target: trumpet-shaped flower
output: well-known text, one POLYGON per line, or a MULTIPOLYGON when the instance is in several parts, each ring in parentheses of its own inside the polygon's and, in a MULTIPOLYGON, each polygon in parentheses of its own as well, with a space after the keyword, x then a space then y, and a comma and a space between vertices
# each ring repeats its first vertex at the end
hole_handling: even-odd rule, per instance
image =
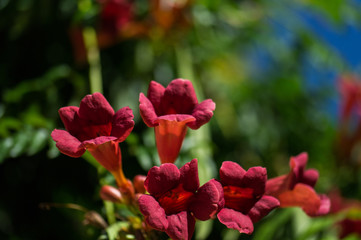
POLYGON ((312 169, 304 170, 308 160, 308 153, 302 153, 297 156, 290 158, 290 166, 291 170, 289 174, 284 175, 268 180, 266 186, 266 193, 275 197, 280 200, 280 207, 292 207, 296 206, 300 207, 310 216, 317 216, 327 214, 330 208, 330 199, 325 195, 319 195, 315 192, 314 188, 319 176, 318 170, 312 169))
POLYGON ((239 231, 240 233, 251 234, 254 228, 253 223, 257 222, 267 215, 270 211, 279 206, 279 202, 275 197, 264 195, 265 191, 265 186, 267 179, 267 173, 265 168, 259 167, 252 167, 246 172, 241 166, 234 162, 228 161, 224 161, 220 169, 220 180, 223 187, 225 203, 224 207, 217 215, 219 221, 228 227, 239 231))
POLYGON ((102 94, 98 93, 85 96, 82 100, 79 107, 72 106, 64 107, 59 110, 59 114, 65 126, 66 130, 62 130, 54 129, 51 135, 61 153, 74 157, 80 157, 87 150, 93 155, 98 162, 114 175, 119 186, 123 186, 128 184, 124 176, 122 169, 121 151, 118 143, 124 141, 133 129, 134 123, 132 110, 128 107, 122 108, 115 113, 114 111, 102 94))
POLYGON ((159 167, 152 167, 149 171, 144 184, 146 189, 150 195, 145 194, 139 197, 138 201, 140 210, 144 216, 147 223, 155 229, 166 232, 173 240, 187 239, 191 239, 194 231, 195 223, 195 218, 202 220, 206 220, 214 216, 222 208, 224 203, 222 187, 220 183, 213 179, 208 182, 199 188, 197 160, 193 159, 192 161, 186 164, 179 170, 173 163, 165 163, 159 167))
POLYGON ((192 84, 189 80, 181 79, 175 79, 165 88, 160 84, 154 81, 151 82, 149 86, 147 97, 142 93, 140 93, 139 102, 140 100, 140 113, 145 123, 148 127, 154 127, 157 147, 161 163, 173 163, 177 158, 187 130, 187 126, 193 129, 197 129, 201 126, 209 121, 213 115, 215 104, 210 98, 200 103, 199 104, 192 84))

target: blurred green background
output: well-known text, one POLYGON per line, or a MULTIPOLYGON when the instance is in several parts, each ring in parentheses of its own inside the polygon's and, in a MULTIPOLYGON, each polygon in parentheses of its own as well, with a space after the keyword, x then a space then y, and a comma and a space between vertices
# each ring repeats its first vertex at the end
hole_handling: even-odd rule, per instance
MULTIPOLYGON (((0 0, 0 185, 0 239, 97 239, 103 232, 95 227, 83 225, 84 212, 61 207, 44 210, 38 206, 42 203, 74 203, 104 215, 103 203, 99 196, 99 177, 107 183, 112 183, 112 179, 84 159, 74 159, 60 154, 49 135, 54 128, 64 128, 57 113, 60 107, 78 104, 86 94, 101 90, 115 110, 127 105, 133 109, 136 125, 128 139, 121 145, 125 175, 131 179, 137 174, 145 174, 150 167, 159 163, 155 147, 152 129, 148 129, 139 116, 138 99, 140 91, 146 93, 149 82, 155 80, 166 86, 174 78, 188 78, 194 83, 199 100, 210 98, 218 104, 211 122, 196 131, 189 130, 177 163, 179 167, 193 158, 199 158, 201 183, 215 177, 223 161, 236 161, 246 168, 259 165, 267 167, 269 178, 289 172, 288 158, 307 150, 309 154, 308 168, 317 168, 321 176, 316 186, 318 192, 326 193, 337 187, 346 198, 361 199, 360 156, 356 142, 346 154, 340 141, 340 97, 337 80, 346 73, 361 74, 361 0, 310 1, 306 0, 192 0, 136 0, 132 1, 118 0, 101 1, 85 0, 0 0)), ((216 220, 196 227, 195 239, 338 239, 338 230, 332 226, 336 221, 333 215, 311 220, 297 209, 278 209, 255 226, 255 233, 249 237, 228 230, 216 220)), ((359 118, 355 119, 349 126, 352 135, 359 118)))

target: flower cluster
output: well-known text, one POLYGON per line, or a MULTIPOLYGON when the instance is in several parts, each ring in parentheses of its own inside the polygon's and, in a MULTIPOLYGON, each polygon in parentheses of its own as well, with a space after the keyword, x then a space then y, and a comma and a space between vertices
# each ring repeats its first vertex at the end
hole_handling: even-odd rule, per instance
POLYGON ((252 167, 246 171, 236 162, 224 161, 219 171, 219 180, 213 178, 200 187, 198 175, 198 159, 192 160, 179 169, 174 163, 178 157, 188 127, 195 130, 211 120, 216 105, 210 98, 199 103, 192 84, 189 80, 175 79, 166 88, 153 80, 150 84, 147 96, 140 92, 140 116, 148 127, 154 127, 155 138, 161 165, 152 167, 146 176, 138 175, 131 181, 125 177, 122 167, 122 161, 119 143, 125 140, 134 127, 133 114, 129 107, 122 108, 115 113, 103 95, 99 93, 88 95, 82 100, 79 107, 63 107, 58 112, 67 130, 55 129, 51 135, 60 151, 70 157, 81 157, 87 149, 100 164, 114 176, 118 187, 103 185, 99 193, 102 199, 116 203, 128 205, 139 210, 144 220, 143 229, 145 233, 149 228, 164 232, 173 239, 191 239, 195 228, 195 222, 216 218, 227 227, 249 235, 255 230, 253 224, 260 220, 277 207, 299 206, 310 216, 324 215, 329 211, 330 205, 329 199, 324 195, 319 195, 313 190, 319 173, 313 169, 305 170, 308 157, 306 152, 290 159, 291 172, 288 174, 267 180, 267 170, 262 167, 252 167))

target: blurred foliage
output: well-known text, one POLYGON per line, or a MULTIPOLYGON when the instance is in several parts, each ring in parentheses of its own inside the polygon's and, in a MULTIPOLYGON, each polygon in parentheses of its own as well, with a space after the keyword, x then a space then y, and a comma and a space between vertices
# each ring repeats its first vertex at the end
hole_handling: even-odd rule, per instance
MULTIPOLYGON (((137 174, 145 174, 150 167, 160 163, 155 148, 153 132, 142 123, 137 109, 139 92, 146 92, 149 80, 155 80, 165 85, 174 78, 188 78, 193 81, 200 98, 212 98, 217 105, 214 117, 208 125, 195 132, 190 130, 182 149, 178 165, 182 165, 195 157, 199 158, 201 182, 216 176, 222 161, 237 161, 245 168, 257 165, 267 166, 269 178, 288 172, 288 158, 306 150, 310 157, 308 166, 319 169, 321 177, 316 187, 324 193, 337 186, 346 197, 361 199, 361 186, 360 169, 349 166, 340 166, 335 151, 338 116, 328 110, 330 105, 338 100, 334 79, 344 72, 361 70, 349 65, 338 51, 310 28, 304 15, 315 16, 331 28, 340 29, 350 25, 361 31, 360 1, 258 0, 192 0, 180 10, 181 14, 174 12, 166 19, 151 8, 153 0, 132 0, 134 11, 131 30, 123 30, 115 37, 98 39, 99 46, 103 92, 115 110, 128 105, 133 109, 136 123, 133 133, 121 144, 125 174, 130 179, 137 174)), ((108 175, 82 159, 71 159, 60 154, 49 137, 53 128, 64 128, 56 112, 60 107, 79 104, 81 98, 91 91, 89 80, 91 73, 84 46, 78 44, 72 33, 73 28, 90 27, 101 33, 101 4, 93 0, 11 0, 0 0, 0 178, 3 188, 0 200, 0 239, 99 239, 113 239, 125 222, 117 222, 103 231, 93 227, 82 225, 83 214, 70 209, 52 208, 46 212, 37 206, 43 202, 75 203, 97 211, 105 217, 105 210, 99 196, 98 175, 103 183, 114 183, 108 175)), ((297 209, 279 209, 255 226, 254 235, 245 236, 226 229, 215 220, 197 227, 196 239, 337 239, 337 229, 332 228, 340 216, 332 215, 311 220, 297 209)), ((346 239, 358 239, 352 235, 346 239)))

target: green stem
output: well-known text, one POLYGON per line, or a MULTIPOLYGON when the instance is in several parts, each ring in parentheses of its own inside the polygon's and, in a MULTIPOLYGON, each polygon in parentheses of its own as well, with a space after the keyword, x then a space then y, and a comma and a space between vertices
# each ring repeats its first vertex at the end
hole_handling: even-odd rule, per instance
POLYGON ((90 89, 91 93, 98 92, 102 93, 102 83, 101 68, 100 57, 97 40, 96 31, 91 27, 85 27, 83 30, 83 36, 86 49, 87 53, 87 58, 89 65, 89 71, 90 89))
POLYGON ((109 225, 111 225, 115 223, 116 222, 116 218, 114 212, 114 203, 107 201, 103 201, 105 207, 107 218, 109 225))

